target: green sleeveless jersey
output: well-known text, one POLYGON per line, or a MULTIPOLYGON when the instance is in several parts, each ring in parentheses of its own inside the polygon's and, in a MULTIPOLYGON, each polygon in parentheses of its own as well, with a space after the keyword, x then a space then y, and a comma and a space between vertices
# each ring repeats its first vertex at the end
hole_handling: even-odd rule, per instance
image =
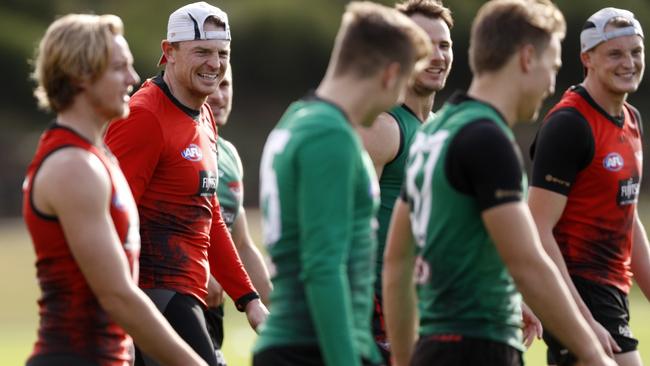
POLYGON ((243 198, 243 170, 240 158, 234 145, 219 136, 217 141, 218 157, 218 168, 219 180, 217 192, 222 217, 229 230, 232 230, 232 226, 238 215, 242 206, 243 198))
MULTIPOLYGON (((469 100, 456 104, 448 103, 438 112, 437 117, 418 131, 412 145, 407 165, 406 178, 406 193, 411 209, 410 217, 413 233, 417 246, 416 276, 420 319, 420 335, 443 334, 460 334, 465 336, 492 340, 504 343, 523 351, 521 326, 521 298, 510 275, 484 225, 478 205, 474 197, 461 193, 451 186, 445 172, 446 155, 455 136, 464 126, 480 119, 490 119, 514 142, 513 134, 502 118, 491 106, 474 100, 469 100)), ((526 176, 522 174, 522 192, 527 188, 526 176)))
POLYGON ((314 98, 296 102, 291 105, 267 139, 261 162, 261 205, 264 222, 264 240, 272 261, 271 270, 274 289, 271 294, 272 311, 262 329, 253 352, 257 352, 269 347, 314 344, 320 347, 326 365, 360 365, 362 357, 374 362, 380 359, 370 332, 376 239, 374 231, 379 192, 372 163, 355 131, 341 110, 329 103, 314 98))
MULTIPOLYGON (((394 108, 388 112, 397 122, 400 132, 400 148, 396 157, 390 162, 384 166, 381 176, 379 177, 380 195, 380 205, 377 217, 379 225, 377 232, 377 240, 378 242, 377 253, 375 292, 381 296, 381 275, 383 267, 383 255, 386 243, 387 234, 395 201, 398 197, 401 190, 404 177, 405 168, 410 146, 417 130, 422 124, 415 114, 405 105, 401 105, 394 108)), ((434 115, 431 112, 429 119, 434 115)))

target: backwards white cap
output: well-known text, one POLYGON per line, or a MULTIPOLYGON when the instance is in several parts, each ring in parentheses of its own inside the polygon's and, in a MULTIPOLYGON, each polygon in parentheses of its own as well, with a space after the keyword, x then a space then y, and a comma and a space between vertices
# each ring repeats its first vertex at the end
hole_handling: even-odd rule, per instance
MULTIPOLYGON (((183 6, 172 13, 169 17, 167 31, 167 41, 171 42, 175 42, 195 40, 225 40, 230 41, 231 37, 227 14, 218 8, 202 1, 183 6), (205 22, 210 16, 222 22, 225 26, 225 30, 213 31, 205 31, 204 26, 205 22)), ((165 64, 167 61, 163 53, 158 65, 165 64)))
POLYGON ((623 36, 638 35, 644 38, 643 31, 639 22, 635 17, 633 13, 627 10, 610 7, 606 7, 598 11, 589 17, 580 35, 581 47, 581 52, 586 52, 592 49, 598 45, 609 40, 623 36), (605 31, 606 26, 615 18, 621 18, 629 21, 631 25, 626 27, 614 29, 608 32, 605 31))

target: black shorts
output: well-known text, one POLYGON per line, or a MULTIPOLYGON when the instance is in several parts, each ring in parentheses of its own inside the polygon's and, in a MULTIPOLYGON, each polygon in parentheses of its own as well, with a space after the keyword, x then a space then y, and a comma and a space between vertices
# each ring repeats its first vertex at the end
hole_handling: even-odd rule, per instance
MULTIPOLYGON (((207 329, 204 313, 204 307, 197 299, 190 295, 182 294, 170 290, 160 289, 144 289, 143 291, 148 295, 173 328, 183 340, 194 349, 194 351, 206 361, 211 366, 219 366, 213 343, 207 329)), ((159 364, 139 350, 136 343, 135 366, 158 366, 159 364)))
MULTIPOLYGON (((626 294, 617 288, 613 286, 599 284, 576 276, 572 276, 572 280, 582 299, 591 312, 595 320, 599 322, 610 333, 621 349, 620 353, 624 353, 637 350, 638 340, 633 337, 629 325, 629 302, 626 294)), ((544 340, 548 346, 547 353, 547 360, 548 364, 562 365, 574 365, 577 360, 555 337, 548 332, 544 330, 544 340)))
POLYGON ((373 301, 373 314, 371 326, 371 330, 376 344, 384 361, 387 366, 391 366, 390 359, 391 361, 390 346, 387 337, 386 328, 383 313, 382 296, 375 294, 373 301))
POLYGON ((224 338, 224 329, 223 325, 224 311, 223 305, 219 305, 221 306, 208 308, 204 313, 208 332, 213 343, 218 363, 219 366, 226 366, 227 364, 224 356, 221 350, 222 350, 224 338))
POLYGON ((224 314, 224 310, 223 305, 219 305, 221 306, 208 308, 205 313, 206 322, 209 334, 215 346, 215 348, 219 349, 223 346, 224 336, 223 320, 224 314))
MULTIPOLYGON (((271 347, 254 354, 253 359, 253 366, 325 366, 319 346, 313 345, 292 345, 290 346, 285 346, 271 347)), ((362 366, 381 366, 369 362, 362 359, 362 366)))
POLYGON ((521 352, 513 347, 503 343, 486 339, 470 338, 461 335, 453 334, 443 334, 421 337, 416 344, 411 362, 411 366, 427 366, 431 365, 442 366, 472 365, 493 366, 523 366, 523 361, 521 352))
POLYGON ((27 360, 26 366, 68 366, 72 365, 79 366, 98 366, 99 363, 90 361, 86 358, 79 356, 75 355, 53 354, 42 354, 34 356, 27 360))

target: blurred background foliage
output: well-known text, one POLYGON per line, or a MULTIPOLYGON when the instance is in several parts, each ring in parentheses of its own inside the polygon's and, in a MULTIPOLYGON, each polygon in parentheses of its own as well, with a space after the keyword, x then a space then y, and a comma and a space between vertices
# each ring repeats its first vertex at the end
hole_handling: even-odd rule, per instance
MULTIPOLYGON (((257 206, 257 185, 259 160, 266 136, 289 103, 317 86, 327 65, 331 47, 346 1, 340 0, 220 0, 211 2, 229 14, 233 36, 232 61, 234 76, 234 107, 229 124, 221 132, 239 148, 245 166, 246 206, 257 206)), ((143 80, 160 72, 156 67, 160 52, 160 41, 165 37, 168 14, 187 2, 174 0, 50 0, 3 0, 0 4, 0 38, 2 81, 0 97, 0 216, 19 216, 21 197, 20 189, 25 169, 33 153, 39 134, 54 116, 38 110, 31 92, 34 85, 29 78, 30 68, 29 61, 46 26, 58 16, 71 12, 112 13, 120 16, 125 23, 126 35, 135 58, 135 67, 143 80)), ((582 81, 582 71, 578 57, 579 32, 588 16, 602 7, 615 6, 632 10, 649 32, 650 2, 637 0, 592 0, 588 1, 558 0, 557 4, 567 17, 568 33, 563 45, 563 66, 558 75, 556 93, 545 102, 544 113, 569 85, 582 81)), ((454 90, 467 88, 471 79, 467 59, 468 35, 472 19, 483 0, 456 0, 444 2, 454 14, 456 24, 452 31, 455 60, 446 89, 438 94, 434 108, 438 109, 444 101, 454 90)), ((538 123, 516 126, 515 131, 525 155, 538 127, 538 123)), ((646 82, 630 99, 650 121, 649 89, 646 82)), ((381 0, 383 4, 392 5, 392 1, 381 0)))

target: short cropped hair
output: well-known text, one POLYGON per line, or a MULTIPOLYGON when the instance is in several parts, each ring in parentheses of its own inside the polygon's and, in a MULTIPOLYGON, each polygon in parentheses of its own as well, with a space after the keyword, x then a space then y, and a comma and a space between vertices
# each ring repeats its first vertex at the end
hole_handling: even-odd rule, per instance
POLYGON ((449 29, 453 28, 454 22, 450 9, 442 5, 441 1, 433 0, 406 0, 395 5, 396 10, 409 17, 416 14, 419 14, 425 17, 433 19, 441 19, 445 22, 449 29))
POLYGON ((629 27, 633 26, 633 22, 628 19, 621 17, 616 17, 612 19, 607 23, 608 26, 612 25, 614 28, 622 28, 629 27))
POLYGON ((58 19, 51 24, 41 40, 35 56, 33 78, 37 84, 34 93, 40 108, 52 110, 57 113, 66 109, 71 105, 76 95, 81 92, 80 83, 85 80, 94 81, 98 79, 107 68, 111 56, 110 51, 114 36, 123 34, 123 22, 118 16, 111 15, 69 14, 58 19))
POLYGON ((566 23, 564 17, 555 4, 548 0, 491 0, 482 6, 474 20, 471 31, 469 53, 470 68, 475 75, 479 75, 484 72, 492 72, 497 71, 503 67, 511 56, 523 45, 531 43, 540 54, 549 45, 552 35, 557 34, 562 40, 566 32, 566 23))
POLYGON ((432 52, 430 42, 425 32, 406 16, 393 9, 375 3, 365 2, 352 2, 347 5, 339 31, 333 53, 334 75, 353 74, 360 78, 366 78, 372 76, 379 70, 389 64, 395 62, 400 64, 403 73, 410 71, 413 65, 429 56, 432 52))

